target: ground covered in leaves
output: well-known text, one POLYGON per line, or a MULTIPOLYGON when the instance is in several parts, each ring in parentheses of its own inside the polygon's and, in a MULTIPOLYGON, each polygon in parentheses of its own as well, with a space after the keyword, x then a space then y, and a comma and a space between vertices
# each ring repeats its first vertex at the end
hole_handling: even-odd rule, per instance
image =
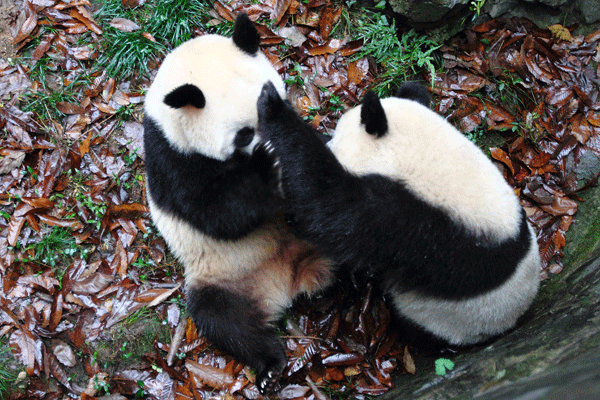
MULTIPOLYGON (((14 47, 1 50, 8 56, 0 60, 0 345, 10 347, 13 358, 0 350, 0 396, 54 400, 65 397, 130 397, 196 399, 213 397, 258 399, 252 372, 199 337, 183 306, 182 271, 152 227, 144 197, 141 107, 152 75, 169 45, 159 33, 124 17, 99 17, 88 1, 30 0, 1 11, 14 47), (157 57, 125 72, 102 56, 112 50, 102 45, 109 36, 131 34, 144 45, 151 43, 157 57)), ((437 109, 490 154, 520 197, 532 224, 537 228, 545 280, 562 269, 561 251, 577 210, 577 192, 597 183, 598 174, 584 175, 579 167, 600 157, 599 49, 600 31, 573 37, 569 28, 540 29, 525 20, 491 21, 467 30, 443 44, 418 50, 421 62, 404 70, 431 84, 437 109)), ((325 134, 332 131, 339 116, 372 87, 385 94, 400 82, 388 71, 406 67, 373 50, 367 30, 391 25, 376 11, 352 10, 326 0, 272 0, 264 2, 215 2, 207 12, 204 23, 190 29, 190 36, 226 30, 239 12, 247 12, 261 33, 262 49, 286 80, 289 96, 301 114, 325 134), (363 16, 373 27, 351 28, 363 16)), ((289 357, 278 399, 366 398, 393 388, 393 375, 416 372, 409 348, 402 343, 401 333, 388 328, 392 317, 380 294, 368 284, 355 289, 348 282, 318 298, 300 301, 283 322, 282 331, 289 357)), ((400 40, 393 38, 392 52, 407 51, 412 31, 401 31, 400 40)), ((122 0, 123 9, 142 13, 151 3, 122 0)), ((127 49, 115 58, 122 60, 127 49)))

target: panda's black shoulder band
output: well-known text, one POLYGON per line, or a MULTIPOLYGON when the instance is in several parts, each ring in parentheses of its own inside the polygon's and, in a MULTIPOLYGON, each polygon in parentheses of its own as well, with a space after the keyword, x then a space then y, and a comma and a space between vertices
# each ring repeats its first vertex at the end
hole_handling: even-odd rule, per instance
POLYGON ((250 55, 255 55, 258 51, 260 43, 260 35, 252 22, 245 13, 240 13, 237 17, 234 24, 234 31, 232 37, 234 44, 244 52, 250 55))

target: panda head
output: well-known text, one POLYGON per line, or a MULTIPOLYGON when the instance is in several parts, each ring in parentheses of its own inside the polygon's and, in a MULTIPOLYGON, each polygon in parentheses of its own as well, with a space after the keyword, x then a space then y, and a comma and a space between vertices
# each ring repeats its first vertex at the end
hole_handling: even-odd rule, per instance
POLYGON ((372 91, 366 92, 360 105, 348 111, 340 118, 332 138, 328 145, 337 158, 347 169, 356 174, 361 175, 376 173, 388 176, 396 174, 399 166, 394 162, 405 159, 406 149, 411 143, 407 142, 417 136, 428 136, 426 130, 434 129, 435 124, 431 124, 438 116, 429 109, 430 97, 425 87, 415 83, 410 82, 401 85, 394 97, 381 99, 372 91))
POLYGON ((260 35, 245 13, 236 18, 232 39, 216 35, 204 35, 188 41, 175 48, 164 60, 146 96, 145 113, 159 125, 172 146, 184 153, 199 153, 218 160, 226 160, 238 149, 249 152, 258 141, 255 131, 257 124, 256 102, 264 83, 271 80, 281 95, 285 95, 284 85, 279 75, 259 49, 260 35))

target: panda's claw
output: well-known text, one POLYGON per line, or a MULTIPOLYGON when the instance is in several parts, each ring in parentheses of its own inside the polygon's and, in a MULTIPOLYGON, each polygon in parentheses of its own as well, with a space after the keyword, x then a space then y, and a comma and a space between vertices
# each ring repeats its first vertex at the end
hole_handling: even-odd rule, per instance
POLYGON ((285 367, 285 362, 276 365, 272 365, 270 369, 261 373, 257 374, 256 385, 260 393, 264 395, 275 392, 279 385, 279 379, 283 371, 284 365, 285 367))

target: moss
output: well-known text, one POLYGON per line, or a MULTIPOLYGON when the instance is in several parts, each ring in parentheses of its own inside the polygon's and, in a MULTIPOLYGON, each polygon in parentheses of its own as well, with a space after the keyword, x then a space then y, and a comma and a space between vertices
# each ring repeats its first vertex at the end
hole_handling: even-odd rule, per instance
POLYGON ((103 334, 100 340, 91 345, 97 362, 101 367, 116 370, 122 369, 124 365, 126 366, 139 364, 145 354, 154 352, 154 340, 165 343, 170 342, 170 329, 168 325, 162 323, 154 311, 146 309, 142 309, 134 313, 122 322, 114 326, 103 334))

